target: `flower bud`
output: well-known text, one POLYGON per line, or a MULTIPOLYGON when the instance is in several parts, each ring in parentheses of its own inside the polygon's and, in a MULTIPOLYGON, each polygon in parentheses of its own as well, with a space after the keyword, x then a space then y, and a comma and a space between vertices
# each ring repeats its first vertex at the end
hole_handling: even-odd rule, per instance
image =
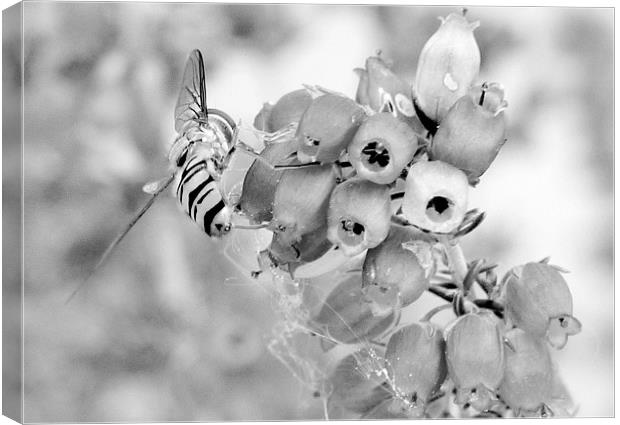
POLYGON ((550 355, 544 341, 529 334, 518 328, 514 328, 506 333, 506 337, 510 345, 505 350, 505 364, 504 377, 499 390, 500 398, 518 413, 520 410, 535 411, 550 397, 552 388, 552 364, 550 355))
MULTIPOLYGON (((250 167, 244 178, 242 193, 237 207, 248 217, 253 224, 268 222, 272 221, 274 199, 276 190, 276 186, 282 175, 283 171, 274 170, 259 160, 255 160, 250 167)), ((295 141, 271 144, 265 147, 259 155, 273 165, 283 163, 288 158, 296 151, 296 146, 295 141)))
POLYGON ((361 278, 359 274, 352 274, 345 280, 341 282, 330 292, 319 312, 310 322, 313 327, 323 332, 329 337, 344 344, 352 344, 375 338, 382 334, 388 329, 394 325, 396 316, 394 312, 380 316, 374 315, 368 304, 364 301, 361 286, 361 278))
POLYGON ((350 142, 366 115, 362 107, 352 100, 344 96, 333 94, 326 94, 313 100, 303 114, 299 123, 296 136, 298 147, 298 160, 302 163, 317 161, 324 163, 332 163, 338 160, 340 156, 350 142))
POLYGON ((445 331, 446 343, 446 357, 449 374, 457 389, 456 400, 457 404, 462 405, 469 403, 476 409, 481 411, 487 409, 503 377, 504 369, 504 346, 497 319, 490 311, 463 315, 454 321, 445 331))
POLYGON ((331 242, 339 246, 345 255, 352 256, 359 254, 365 249, 375 247, 387 237, 390 226, 391 210, 389 188, 360 178, 353 178, 337 185, 330 197, 328 215, 328 237, 331 242))
POLYGON ((377 112, 386 112, 405 122, 419 134, 424 134, 424 128, 415 114, 415 109, 413 103, 413 94, 411 85, 403 79, 395 74, 381 57, 377 56, 367 57, 365 69, 357 68, 354 70, 360 78, 356 96, 356 101, 360 104, 369 106, 373 110, 377 112))
POLYGON ((329 382, 333 389, 328 400, 330 404, 345 408, 355 412, 363 413, 372 409, 382 401, 390 397, 390 394, 387 388, 383 386, 383 380, 371 370, 367 370, 365 363, 370 363, 373 361, 371 353, 366 349, 362 349, 342 359, 329 378, 329 382))
POLYGON ((434 232, 448 233, 456 229, 461 223, 466 213, 468 196, 468 182, 464 173, 458 169, 446 163, 439 161, 422 161, 413 164, 409 170, 402 207, 403 214, 408 221, 418 227, 434 232))
POLYGON ((336 184, 336 178, 332 165, 324 165, 287 170, 284 171, 277 185, 274 197, 273 218, 270 227, 273 231, 281 233, 288 243, 299 241, 304 234, 311 232, 327 225, 327 212, 331 193, 336 184))
POLYGON ((347 149, 351 163, 356 170, 359 176, 379 184, 388 184, 394 182, 413 157, 418 147, 418 140, 415 131, 409 126, 388 113, 384 112, 375 114, 367 119, 360 127, 347 149))
POLYGON ((465 172, 470 181, 476 181, 488 168, 505 142, 506 123, 503 111, 495 108, 496 105, 503 105, 503 99, 498 103, 498 90, 485 90, 475 102, 470 95, 463 96, 452 106, 443 120, 432 141, 431 154, 433 158, 449 163, 465 172))
POLYGON ((363 266, 362 285, 367 299, 377 308, 395 308, 396 306, 405 307, 417 300, 428 287, 435 268, 432 252, 431 237, 411 227, 392 225, 388 237, 376 247, 368 250, 363 266))
POLYGON ((472 31, 479 26, 478 22, 468 22, 464 16, 454 13, 442 19, 440 27, 425 44, 419 58, 415 83, 416 101, 418 106, 428 118, 436 122, 441 122, 448 111, 457 100, 466 94, 478 76, 480 65, 480 51, 472 31))
POLYGON ((446 376, 446 369, 444 349, 445 345, 440 330, 430 323, 415 323, 401 328, 390 337, 386 350, 385 362, 389 377, 395 391, 400 398, 408 402, 411 413, 422 412, 429 399, 440 387, 446 376))
POLYGON ((560 273, 551 265, 540 263, 528 263, 521 267, 514 268, 506 282, 504 292, 507 317, 519 328, 540 338, 546 338, 553 347, 559 349, 564 347, 569 335, 575 335, 581 331, 581 323, 573 315, 572 296, 566 282, 560 273))

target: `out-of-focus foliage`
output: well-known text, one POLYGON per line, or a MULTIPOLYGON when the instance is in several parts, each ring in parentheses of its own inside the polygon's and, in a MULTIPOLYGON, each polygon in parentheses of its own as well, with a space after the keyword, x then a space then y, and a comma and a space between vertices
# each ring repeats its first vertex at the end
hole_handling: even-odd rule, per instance
MULTIPOLYGON (((313 419, 323 417, 323 405, 265 349, 277 317, 268 293, 222 254, 225 245, 210 241, 178 210, 169 196, 163 196, 120 246, 110 260, 68 306, 63 300, 86 276, 108 244, 146 198, 140 186, 166 174, 166 150, 173 135, 173 109, 184 61, 191 49, 200 48, 206 56, 208 102, 250 125, 265 100, 273 101, 304 83, 317 84, 352 95, 358 80, 352 71, 379 48, 395 63, 395 71, 412 83, 421 46, 440 24, 435 18, 455 10, 450 8, 311 6, 268 6, 141 3, 25 3, 24 7, 25 295, 25 421, 214 421, 252 419, 313 419)), ((484 31, 475 32, 482 52, 481 73, 503 83, 510 101, 508 142, 473 194, 470 204, 487 211, 487 220, 462 247, 472 257, 492 257, 502 269, 551 254, 556 263, 570 265, 575 312, 587 326, 561 353, 562 375, 569 391, 582 407, 577 415, 608 416, 612 414, 612 162, 612 11, 603 9, 472 8, 468 16, 483 23, 484 31)), ((424 295, 409 321, 434 302, 424 295)))

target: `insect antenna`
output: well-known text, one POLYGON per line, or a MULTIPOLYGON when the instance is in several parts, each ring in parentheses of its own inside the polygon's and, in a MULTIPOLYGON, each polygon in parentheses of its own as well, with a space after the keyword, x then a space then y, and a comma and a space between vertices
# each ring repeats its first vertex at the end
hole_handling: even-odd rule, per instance
POLYGON ((115 248, 123 239, 137 222, 148 210, 153 204, 157 197, 171 184, 175 176, 173 173, 151 196, 144 206, 140 209, 120 234, 113 241, 102 255, 100 259, 93 269, 89 274, 86 279, 81 282, 68 297, 65 302, 67 305, 74 297, 85 285, 97 271, 106 261, 115 248))

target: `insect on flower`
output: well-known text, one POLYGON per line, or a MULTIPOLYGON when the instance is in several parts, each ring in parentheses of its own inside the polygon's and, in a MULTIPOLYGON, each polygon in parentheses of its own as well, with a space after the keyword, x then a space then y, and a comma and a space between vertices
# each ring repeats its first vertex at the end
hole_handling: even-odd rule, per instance
POLYGON ((157 197, 173 183, 173 194, 177 199, 185 213, 210 237, 221 237, 234 228, 256 228, 256 226, 233 225, 232 221, 233 211, 219 187, 221 177, 237 147, 242 147, 241 151, 262 159, 253 149, 237 139, 238 126, 229 115, 219 109, 207 108, 205 72, 203 57, 198 49, 191 51, 184 70, 181 89, 177 99, 174 116, 174 123, 177 134, 169 152, 168 157, 170 163, 171 175, 160 180, 146 184, 142 189, 152 196, 125 228, 109 246, 86 280, 76 288, 66 301, 70 301, 79 290, 107 259, 114 249, 152 205, 157 197))

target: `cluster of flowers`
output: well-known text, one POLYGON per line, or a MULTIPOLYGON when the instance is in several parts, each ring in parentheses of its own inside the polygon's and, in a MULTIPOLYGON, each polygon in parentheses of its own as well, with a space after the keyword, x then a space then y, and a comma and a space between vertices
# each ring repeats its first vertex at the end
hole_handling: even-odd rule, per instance
POLYGON ((364 348, 342 361, 331 375, 331 402, 369 418, 432 415, 428 407, 438 400, 450 398, 455 405, 502 416, 510 409, 514 415, 548 415, 556 378, 548 346, 563 348, 569 335, 579 332, 580 324, 572 315, 572 297, 559 268, 541 260, 513 268, 498 282, 493 265, 480 260, 467 263, 457 242, 480 223, 485 215, 467 208, 468 193, 492 163, 506 139, 505 101, 502 87, 495 83, 479 83, 480 53, 473 31, 479 25, 468 21, 463 13, 443 17, 439 28, 422 49, 414 86, 395 74, 380 55, 367 58, 365 69, 356 69, 360 80, 355 100, 326 89, 310 87, 287 93, 274 104, 264 104, 253 125, 264 134, 265 148, 247 172, 237 208, 254 223, 267 223, 274 236, 265 254, 272 266, 294 275, 297 269, 337 250, 347 258, 361 256, 361 273, 352 273, 335 287, 310 325, 334 343, 349 344, 386 339, 387 343, 364 348), (428 290, 449 302, 429 312, 420 322, 396 328, 400 310, 418 300, 428 290), (429 320, 445 306, 453 308, 456 317, 444 330, 429 320), (361 374, 367 362, 381 363, 384 374, 361 374), (485 295, 476 299, 475 282, 485 295))

